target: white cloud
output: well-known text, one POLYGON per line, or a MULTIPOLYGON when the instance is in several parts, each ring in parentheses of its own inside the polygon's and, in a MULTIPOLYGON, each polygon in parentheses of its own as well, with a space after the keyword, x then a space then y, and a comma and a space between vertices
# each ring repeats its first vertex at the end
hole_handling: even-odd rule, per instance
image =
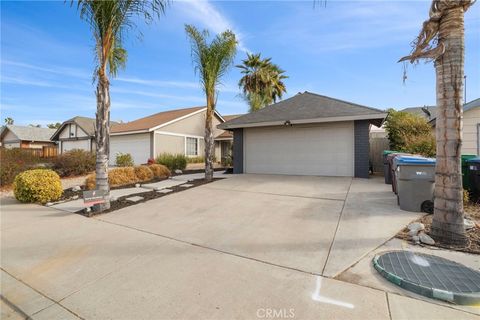
POLYGON ((188 5, 181 6, 183 12, 191 18, 195 20, 211 31, 215 33, 220 33, 228 29, 233 31, 237 37, 238 45, 239 49, 245 52, 249 52, 244 43, 242 34, 227 17, 222 14, 211 2, 204 0, 185 0, 181 1, 188 5))
POLYGON ((190 88, 199 89, 200 87, 199 82, 177 81, 170 81, 151 79, 145 79, 129 77, 119 77, 114 80, 122 82, 152 86, 161 87, 165 87, 186 88, 190 88))

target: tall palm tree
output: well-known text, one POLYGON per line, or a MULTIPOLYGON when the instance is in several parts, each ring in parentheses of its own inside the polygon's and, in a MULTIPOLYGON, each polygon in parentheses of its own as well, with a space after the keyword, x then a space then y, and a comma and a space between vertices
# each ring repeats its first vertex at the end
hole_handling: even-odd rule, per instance
POLYGON ((462 104, 464 68, 464 13, 476 0, 433 0, 431 6, 428 20, 424 22, 421 32, 413 44, 413 49, 410 55, 399 60, 414 63, 421 59, 433 60, 436 72, 436 93, 437 107, 436 130, 437 154, 435 185, 434 214, 431 230, 431 236, 440 243, 465 245, 467 241, 464 224, 462 177, 461 168, 462 122, 463 109, 462 104))
MULTIPOLYGON (((152 0, 148 1, 138 0, 79 0, 76 5, 81 18, 89 24, 95 41, 95 57, 97 64, 94 73, 94 80, 98 80, 96 89, 97 107, 95 129, 96 153, 96 188, 109 194, 108 172, 109 150, 110 120, 110 109, 109 76, 115 77, 119 69, 125 67, 127 56, 127 52, 123 46, 123 41, 127 31, 136 27, 135 18, 140 15, 147 22, 152 21, 154 17, 159 17, 165 10, 168 0, 152 0)), ((110 208, 108 197, 106 203, 96 206, 95 210, 100 211, 110 208)))
POLYGON ((245 100, 249 103, 250 108, 250 112, 258 110, 268 105, 277 101, 277 99, 281 99, 282 95, 287 91, 283 80, 289 77, 283 74, 286 72, 277 65, 272 63, 270 58, 261 59, 261 54, 251 54, 247 53, 247 59, 243 60, 241 65, 235 66, 240 69, 243 76, 239 81, 239 85, 242 89, 245 100))
POLYGON ((216 35, 209 45, 207 41, 209 34, 208 30, 199 31, 196 27, 190 25, 186 25, 185 30, 191 42, 191 49, 192 59, 195 66, 195 71, 199 73, 200 82, 205 93, 207 106, 205 128, 205 180, 210 182, 213 178, 213 166, 214 146, 212 122, 214 114, 217 98, 217 89, 221 79, 226 73, 232 64, 236 54, 237 42, 235 35, 232 31, 227 30, 220 34, 216 35))

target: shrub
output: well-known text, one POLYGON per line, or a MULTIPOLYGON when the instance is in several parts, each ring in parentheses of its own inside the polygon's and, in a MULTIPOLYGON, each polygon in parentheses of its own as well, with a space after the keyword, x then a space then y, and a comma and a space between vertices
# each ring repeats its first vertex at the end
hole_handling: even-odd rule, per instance
POLYGON ((165 153, 163 153, 156 158, 156 162, 165 166, 171 171, 174 171, 178 169, 183 171, 186 167, 187 163, 187 157, 181 154, 176 154, 176 155, 165 153))
POLYGON ((222 165, 225 167, 229 167, 233 166, 233 157, 230 155, 228 155, 222 158, 222 165))
POLYGON ((426 135, 418 136, 406 139, 406 143, 405 150, 409 153, 415 154, 419 154, 426 157, 434 157, 436 153, 436 145, 435 136, 431 135, 426 135))
POLYGON ((11 184, 14 180, 15 176, 24 171, 32 168, 43 159, 35 156, 27 150, 18 148, 9 149, 1 147, 0 150, 0 185, 7 185, 11 184))
POLYGON ((15 198, 22 202, 35 202, 44 203, 57 200, 62 196, 63 191, 59 175, 52 170, 46 169, 36 169, 24 171, 15 177, 13 186, 15 198))
POLYGON ((81 149, 74 149, 58 155, 53 162, 53 169, 61 176, 83 175, 95 170, 96 161, 95 154, 81 149))
MULTIPOLYGON (((135 183, 139 182, 138 178, 136 177, 134 167, 121 167, 119 168, 114 168, 108 171, 108 175, 109 183, 110 187, 116 187, 135 183)), ((95 184, 96 174, 91 174, 86 178, 85 185, 88 190, 92 190, 96 188, 96 182, 95 184)))
POLYGON ((147 164, 150 165, 155 164, 155 159, 151 158, 150 157, 147 161, 147 164))
POLYGON ((134 165, 133 159, 130 153, 117 153, 115 163, 117 167, 130 167, 134 165))
POLYGON ((153 173, 154 175, 154 177, 159 178, 169 177, 171 174, 170 170, 165 166, 160 164, 152 164, 148 166, 153 173))
POLYGON ((205 162, 205 157, 201 156, 196 156, 198 157, 187 157, 187 163, 201 163, 205 162))
POLYGON ((154 174, 151 169, 147 166, 141 165, 143 166, 138 166, 134 167, 134 171, 138 181, 143 182, 148 181, 153 179, 154 175, 154 174))

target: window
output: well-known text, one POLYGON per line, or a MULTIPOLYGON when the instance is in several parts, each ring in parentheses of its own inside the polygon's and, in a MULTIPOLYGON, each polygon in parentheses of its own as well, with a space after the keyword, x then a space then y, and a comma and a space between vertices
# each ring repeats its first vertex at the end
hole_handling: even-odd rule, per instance
POLYGON ((187 137, 186 140, 186 155, 189 156, 198 156, 198 139, 196 138, 187 137))

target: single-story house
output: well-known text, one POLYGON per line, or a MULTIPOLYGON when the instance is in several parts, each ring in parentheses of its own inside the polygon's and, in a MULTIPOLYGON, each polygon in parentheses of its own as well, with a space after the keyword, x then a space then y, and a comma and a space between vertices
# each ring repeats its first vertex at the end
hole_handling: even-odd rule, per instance
MULTIPOLYGON (((463 107, 463 138, 461 154, 471 154, 480 155, 480 98, 467 102, 463 107)), ((436 118, 433 118, 430 123, 434 128, 436 124, 436 118)))
POLYGON ((0 135, 2 147, 9 148, 18 148, 41 149, 44 147, 55 146, 55 142, 51 141, 50 138, 55 131, 54 129, 44 128, 31 126, 3 125, 0 135))
MULTIPOLYGON (((154 158, 163 153, 179 154, 183 154, 189 157, 197 157, 204 156, 204 139, 206 112, 206 107, 193 107, 191 108, 179 109, 161 112, 136 120, 130 122, 112 125, 110 141, 110 163, 115 164, 116 153, 130 153, 136 165, 146 163, 149 158, 154 158)), ((222 148, 227 152, 233 138, 230 136, 223 136, 224 130, 218 129, 217 125, 225 121, 223 117, 216 111, 213 122, 215 145, 215 156, 219 162, 222 155, 222 148)))
POLYGON ((284 174, 292 175, 351 176, 365 178, 369 177, 369 129, 372 124, 380 127, 387 115, 385 111, 308 92, 304 92, 255 112, 247 114, 221 124, 217 128, 232 131, 234 136, 233 155, 234 173, 284 174))
POLYGON ((400 110, 400 111, 409 113, 417 115, 424 118, 428 121, 432 121, 431 120, 436 118, 437 108, 436 106, 424 106, 422 107, 410 107, 400 110))

